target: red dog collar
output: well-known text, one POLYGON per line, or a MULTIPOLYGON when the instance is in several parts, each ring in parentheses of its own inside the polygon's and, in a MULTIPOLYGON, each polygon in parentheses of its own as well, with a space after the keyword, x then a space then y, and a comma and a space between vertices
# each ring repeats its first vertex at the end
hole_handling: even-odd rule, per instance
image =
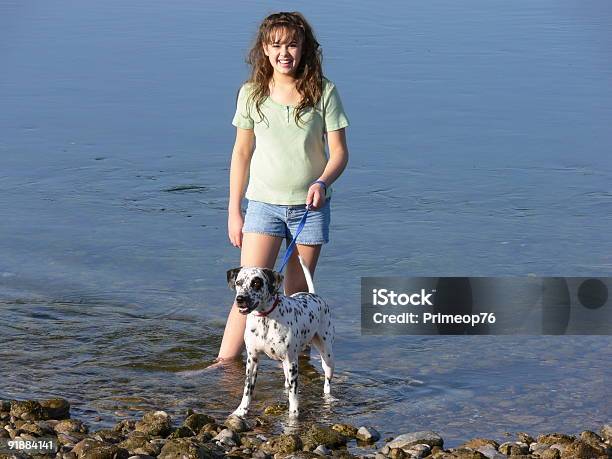
POLYGON ((260 317, 264 317, 270 314, 276 307, 280 301, 280 299, 278 295, 277 295, 272 307, 272 308, 267 311, 260 313, 256 313, 256 315, 260 317))

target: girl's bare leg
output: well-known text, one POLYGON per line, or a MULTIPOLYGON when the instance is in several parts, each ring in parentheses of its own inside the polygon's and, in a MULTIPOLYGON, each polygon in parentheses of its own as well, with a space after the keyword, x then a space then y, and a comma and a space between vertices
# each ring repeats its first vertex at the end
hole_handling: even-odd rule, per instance
MULTIPOLYGON (((240 266, 247 267, 259 267, 272 269, 276 260, 283 238, 256 233, 243 233, 241 253, 241 261, 240 266)), ((233 304, 229 313, 223 337, 218 356, 217 361, 236 358, 240 356, 244 345, 244 333, 246 321, 246 316, 241 314, 238 310, 237 306, 233 304)))

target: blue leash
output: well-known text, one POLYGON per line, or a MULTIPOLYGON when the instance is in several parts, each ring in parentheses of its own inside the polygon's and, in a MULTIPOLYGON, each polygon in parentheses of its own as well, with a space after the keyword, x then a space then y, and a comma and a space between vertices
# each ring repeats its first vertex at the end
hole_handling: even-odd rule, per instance
POLYGON ((296 240, 298 236, 304 227, 307 216, 309 211, 308 205, 304 214, 299 223, 295 234, 291 242, 287 248, 281 265, 278 271, 280 273, 284 268, 292 254, 295 249, 296 240))

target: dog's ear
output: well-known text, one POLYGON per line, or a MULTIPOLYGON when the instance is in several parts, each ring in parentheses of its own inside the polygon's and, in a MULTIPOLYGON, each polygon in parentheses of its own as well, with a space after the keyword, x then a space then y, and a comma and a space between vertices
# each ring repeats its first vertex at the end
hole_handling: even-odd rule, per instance
POLYGON ((268 286, 270 295, 279 290, 283 280, 283 275, 270 269, 265 268, 263 271, 267 279, 268 286))
POLYGON ((227 279, 228 285, 231 290, 235 289, 235 284, 236 278, 241 269, 241 267, 236 267, 238 268, 234 268, 227 271, 227 279))

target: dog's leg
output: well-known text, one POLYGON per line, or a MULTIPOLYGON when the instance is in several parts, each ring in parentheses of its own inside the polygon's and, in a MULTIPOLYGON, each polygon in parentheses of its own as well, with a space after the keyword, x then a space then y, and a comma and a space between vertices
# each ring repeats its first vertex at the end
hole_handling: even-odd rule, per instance
POLYGON ((247 360, 245 384, 242 401, 237 409, 231 414, 238 416, 244 416, 247 414, 257 376, 258 362, 258 358, 257 353, 252 352, 247 349, 247 360))
POLYGON ((299 405, 297 393, 298 369, 298 359, 297 355, 288 355, 286 359, 282 361, 286 376, 288 374, 288 387, 289 409, 289 415, 293 417, 297 416, 299 411, 299 405))
POLYGON ((323 337, 318 333, 313 337, 312 342, 319 352, 321 356, 323 370, 325 375, 324 390, 324 394, 330 394, 330 383, 333 376, 334 367, 333 344, 333 329, 330 334, 323 334, 323 337))
POLYGON ((282 363, 283 368, 285 377, 285 382, 284 384, 285 388, 285 392, 286 392, 288 396, 288 393, 290 385, 291 376, 290 371, 290 365, 286 364, 287 360, 283 360, 282 363))

